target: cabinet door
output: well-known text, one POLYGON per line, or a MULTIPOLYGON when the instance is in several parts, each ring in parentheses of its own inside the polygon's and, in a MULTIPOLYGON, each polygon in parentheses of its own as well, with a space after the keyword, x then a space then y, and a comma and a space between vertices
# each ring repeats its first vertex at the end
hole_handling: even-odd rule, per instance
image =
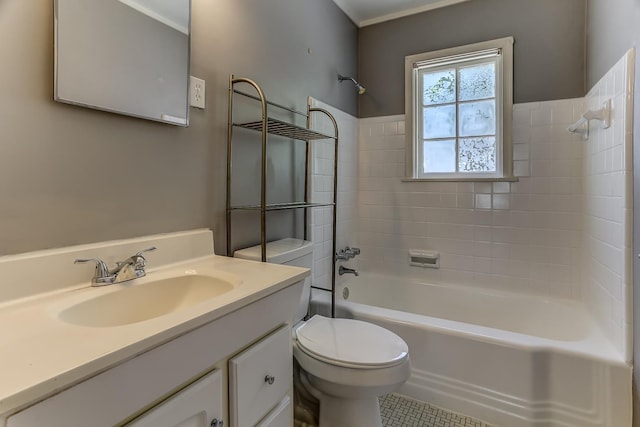
POLYGON ((291 328, 286 325, 272 334, 247 349, 229 361, 229 391, 231 427, 254 427, 258 421, 262 419, 289 393, 292 388, 293 375, 292 368, 293 363, 291 341, 291 328))
POLYGON ((127 425, 127 427, 209 427, 213 425, 222 425, 222 375, 217 369, 151 409, 127 425), (213 420, 218 420, 218 424, 213 423, 213 420))
POLYGON ((277 407, 272 410, 265 418, 256 425, 256 427, 291 427, 293 424, 293 410, 291 402, 291 398, 287 395, 280 403, 277 407))

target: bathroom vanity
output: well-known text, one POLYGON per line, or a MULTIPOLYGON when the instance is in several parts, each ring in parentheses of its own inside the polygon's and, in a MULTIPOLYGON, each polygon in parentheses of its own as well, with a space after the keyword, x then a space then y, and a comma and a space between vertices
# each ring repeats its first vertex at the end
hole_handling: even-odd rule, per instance
MULTIPOLYGON (((211 233, 206 230, 100 244, 0 258, 0 271, 10 275, 26 262, 39 266, 28 271, 37 276, 44 264, 53 265, 61 259, 72 261, 77 255, 118 259, 125 254, 152 244, 159 248, 150 258, 147 277, 102 288, 90 287, 85 266, 70 266, 73 276, 84 275, 81 284, 46 291, 47 284, 32 278, 39 293, 0 303, 0 427, 73 426, 243 426, 292 426, 292 355, 289 323, 299 302, 306 269, 252 262, 213 255, 211 233), (187 293, 177 297, 173 289, 170 294, 173 305, 165 306, 164 290, 147 291, 159 283, 177 283, 187 293), (148 300, 133 318, 120 294, 135 303, 138 293, 148 300), (223 292, 212 296, 193 283, 213 284, 212 278, 226 284, 223 292), (100 314, 102 301, 109 305, 109 315, 100 314), (113 302, 122 302, 120 315, 113 302)), ((67 277, 67 285, 75 278, 67 277)))

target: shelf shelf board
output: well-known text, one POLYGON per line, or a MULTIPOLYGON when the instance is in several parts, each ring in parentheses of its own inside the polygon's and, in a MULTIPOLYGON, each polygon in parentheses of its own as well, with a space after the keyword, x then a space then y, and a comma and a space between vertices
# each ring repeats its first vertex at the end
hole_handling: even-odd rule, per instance
MULTIPOLYGON (((267 123, 267 132, 271 134, 277 135, 289 138, 307 141, 323 139, 335 139, 335 137, 317 132, 306 128, 275 119, 268 118, 267 123)), ((260 132, 262 129, 262 121, 252 121, 254 122, 238 123, 234 123, 234 125, 240 127, 260 132)))
MULTIPOLYGON (((270 204, 265 206, 265 211, 285 210, 292 209, 308 208, 319 207, 325 207, 334 206, 334 203, 315 203, 295 202, 290 203, 270 204)), ((246 205, 244 206, 234 206, 230 207, 230 210, 261 210, 261 205, 246 205)))

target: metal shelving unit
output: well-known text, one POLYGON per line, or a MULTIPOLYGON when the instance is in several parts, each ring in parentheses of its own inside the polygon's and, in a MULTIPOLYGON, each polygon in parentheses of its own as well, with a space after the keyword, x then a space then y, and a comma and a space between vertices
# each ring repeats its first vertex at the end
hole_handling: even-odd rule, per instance
MULTIPOLYGON (((317 207, 333 206, 333 253, 336 253, 336 218, 338 147, 338 128, 336 120, 331 113, 323 109, 308 106, 306 113, 267 100, 264 93, 258 84, 251 79, 235 77, 231 74, 229 81, 229 97, 227 155, 227 191, 226 200, 227 242, 227 256, 233 256, 232 226, 233 213, 237 211, 256 211, 260 213, 260 224, 261 260, 266 263, 266 213, 270 211, 303 209, 305 218, 304 222, 305 240, 307 237, 308 210, 317 207), (305 164, 304 201, 273 204, 266 204, 267 158, 268 135, 275 135, 299 141, 304 141, 306 145, 305 164), (231 173, 233 162, 233 134, 234 128, 242 128, 257 132, 261 140, 260 203, 249 205, 235 206, 231 204, 231 173), (309 165, 312 141, 332 139, 334 143, 334 177, 333 199, 332 203, 314 203, 309 200, 309 165), (234 122, 234 100, 235 96, 239 96, 257 101, 260 105, 261 111, 261 119, 247 122, 234 122), (332 122, 334 129, 334 135, 328 135, 309 129, 312 113, 324 114, 332 122), (269 116, 272 107, 285 112, 304 117, 306 121, 306 127, 274 118, 269 116), (255 95, 237 89, 236 85, 247 85, 255 89, 255 95)), ((332 263, 332 316, 335 300, 335 263, 332 263)))
MULTIPOLYGON (((264 208, 266 211, 270 211, 292 209, 308 208, 319 207, 334 206, 334 203, 316 203, 294 202, 289 203, 273 204, 267 204, 264 208)), ((229 210, 261 210, 263 206, 259 205, 245 205, 241 206, 231 206, 229 210)))

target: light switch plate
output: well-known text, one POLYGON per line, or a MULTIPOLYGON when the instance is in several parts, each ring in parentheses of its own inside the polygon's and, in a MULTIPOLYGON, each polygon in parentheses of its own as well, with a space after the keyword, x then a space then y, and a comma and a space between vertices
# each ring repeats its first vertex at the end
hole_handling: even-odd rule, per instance
POLYGON ((190 76, 190 106, 203 109, 205 108, 205 81, 196 77, 190 76))

